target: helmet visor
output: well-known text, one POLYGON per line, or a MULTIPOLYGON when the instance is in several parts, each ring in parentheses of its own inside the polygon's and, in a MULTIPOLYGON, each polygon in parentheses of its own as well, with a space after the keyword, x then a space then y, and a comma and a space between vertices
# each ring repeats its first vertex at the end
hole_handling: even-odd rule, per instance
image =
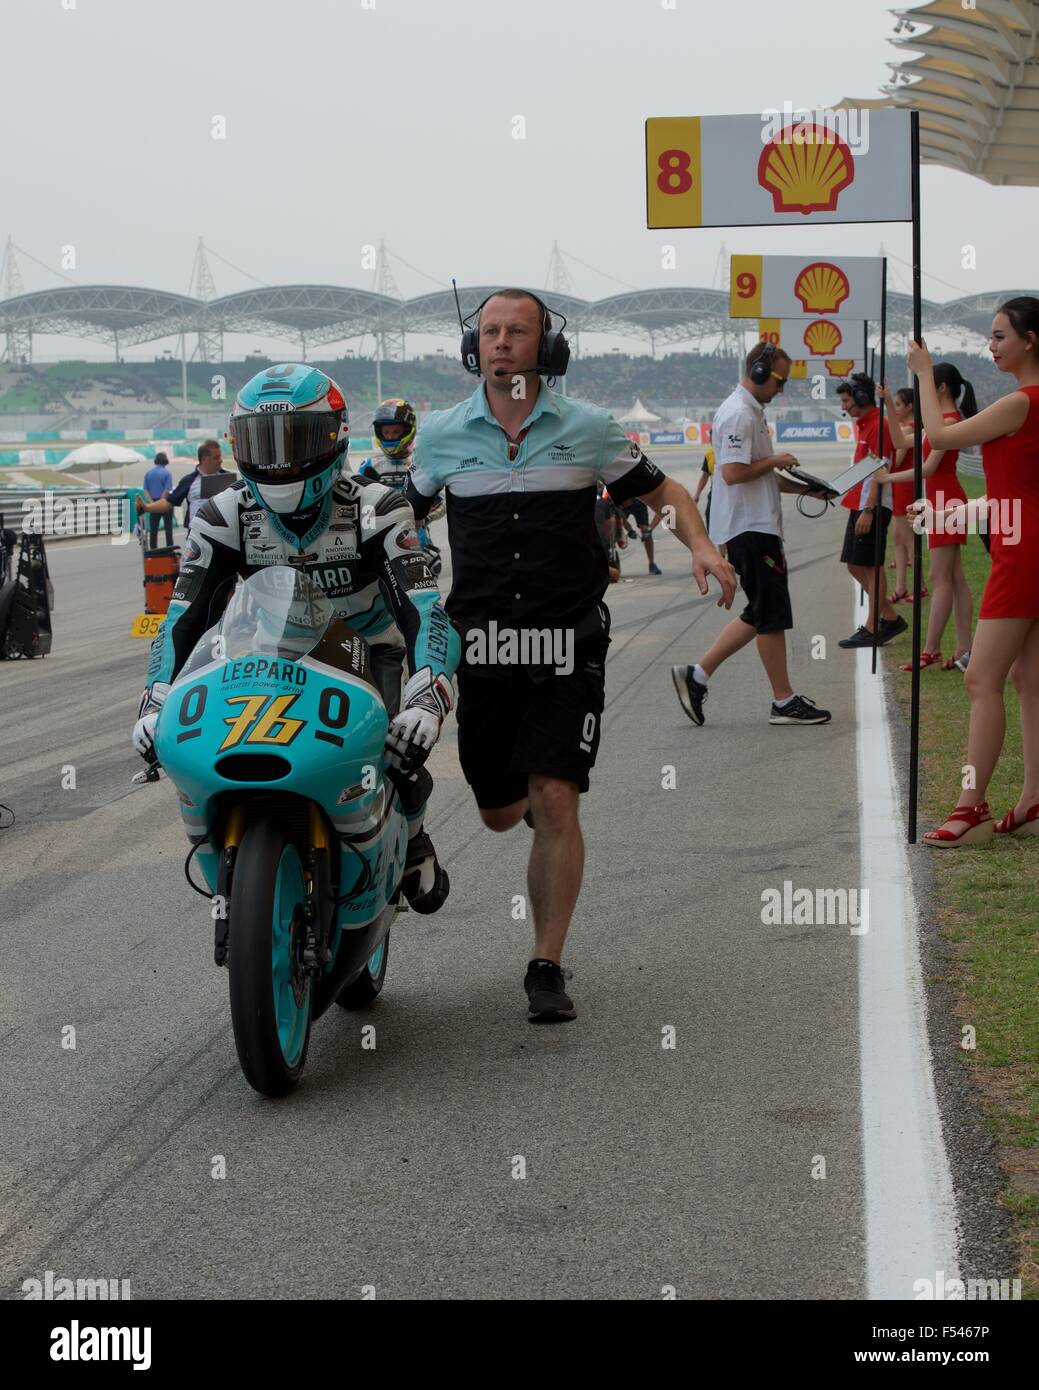
POLYGON ((244 478, 256 482, 279 483, 303 480, 321 471, 335 454, 340 430, 339 415, 330 411, 303 411, 299 412, 252 414, 233 417, 228 428, 232 454, 244 478))

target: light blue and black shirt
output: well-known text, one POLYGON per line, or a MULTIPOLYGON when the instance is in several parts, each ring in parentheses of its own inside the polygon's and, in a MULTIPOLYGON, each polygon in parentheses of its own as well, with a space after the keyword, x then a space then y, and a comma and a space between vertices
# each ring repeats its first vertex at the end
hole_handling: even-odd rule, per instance
POLYGON ((598 616, 608 580, 607 562, 595 525, 596 484, 603 480, 617 504, 655 490, 666 478, 605 410, 555 393, 543 383, 520 433, 515 459, 510 457, 508 435, 490 412, 483 382, 469 398, 455 407, 428 415, 419 429, 407 496, 419 521, 427 514, 438 492, 446 490, 453 582, 445 607, 455 625, 463 632, 496 621, 500 627, 573 628, 578 639, 604 627, 598 616))

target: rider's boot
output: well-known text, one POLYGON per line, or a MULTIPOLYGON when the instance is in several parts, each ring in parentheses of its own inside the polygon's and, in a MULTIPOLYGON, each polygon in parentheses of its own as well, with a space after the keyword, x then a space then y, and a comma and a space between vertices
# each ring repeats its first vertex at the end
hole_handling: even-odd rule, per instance
POLYGON ((438 911, 448 897, 450 884, 447 872, 439 863, 432 841, 423 828, 424 813, 433 784, 432 778, 424 767, 408 778, 398 774, 394 779, 409 826, 409 837, 402 888, 412 910, 422 914, 430 914, 438 911))

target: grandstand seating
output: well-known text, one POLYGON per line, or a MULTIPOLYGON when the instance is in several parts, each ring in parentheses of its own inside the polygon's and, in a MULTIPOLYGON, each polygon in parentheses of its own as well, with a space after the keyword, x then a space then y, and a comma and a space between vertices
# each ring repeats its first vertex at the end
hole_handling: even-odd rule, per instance
MULTIPOLYGON (((67 362, 20 367, 0 367, 0 416, 16 414, 81 415, 84 429, 93 417, 132 414, 144 425, 180 409, 182 371, 179 361, 167 359, 116 364, 67 362)), ((711 412, 739 377, 737 358, 676 351, 657 358, 612 352, 607 354, 574 356, 565 382, 570 395, 618 410, 627 408, 638 396, 655 412, 674 418, 711 412)), ((383 396, 404 395, 422 412, 448 407, 470 394, 475 384, 454 355, 444 352, 381 365, 383 396)), ((268 360, 253 358, 245 362, 189 363, 187 371, 189 408, 210 423, 214 415, 225 413, 239 388, 268 360), (223 377, 224 399, 213 398, 214 377, 223 377)), ((349 401, 355 431, 364 431, 376 402, 376 366, 372 359, 349 357, 315 363, 339 381, 349 401)), ((974 384, 981 406, 1006 392, 1009 384, 987 358, 949 352, 943 359, 954 361, 974 384)), ((791 383, 782 405, 811 407, 808 383, 791 383)), ((905 382, 904 361, 896 356, 887 375, 892 386, 905 382)))

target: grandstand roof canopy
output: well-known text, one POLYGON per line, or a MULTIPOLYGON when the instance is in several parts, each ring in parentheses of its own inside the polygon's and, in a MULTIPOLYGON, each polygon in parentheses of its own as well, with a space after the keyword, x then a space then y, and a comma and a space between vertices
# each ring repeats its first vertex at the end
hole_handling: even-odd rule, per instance
POLYGON ((1039 4, 1034 0, 985 0, 975 8, 956 0, 930 0, 920 6, 891 11, 898 19, 893 46, 921 55, 892 66, 892 81, 883 88, 890 100, 884 102, 847 100, 841 105, 892 105, 920 111, 921 161, 944 165, 981 178, 994 185, 1039 185, 1039 68, 1037 48, 1039 37, 1039 4))
MULTIPOLYGON (((206 301, 187 296, 132 286, 70 286, 0 299, 0 334, 52 334, 102 340, 117 347, 156 341, 184 333, 206 335, 208 340, 221 333, 254 333, 275 339, 300 340, 305 347, 391 332, 457 335, 458 326, 453 293, 445 290, 403 300, 361 289, 329 285, 268 286, 206 301)), ((672 287, 623 292, 594 302, 546 290, 534 291, 554 310, 565 314, 569 332, 603 333, 669 345, 730 332, 739 325, 728 317, 728 292, 712 288, 672 287)), ((1013 289, 975 294, 943 303, 923 301, 925 330, 987 335, 994 310, 1006 298, 1035 291, 1013 289)), ((888 324, 893 333, 909 332, 912 321, 910 295, 888 291, 888 324)), ((486 285, 458 289, 463 315, 471 314, 498 286, 486 285)))

